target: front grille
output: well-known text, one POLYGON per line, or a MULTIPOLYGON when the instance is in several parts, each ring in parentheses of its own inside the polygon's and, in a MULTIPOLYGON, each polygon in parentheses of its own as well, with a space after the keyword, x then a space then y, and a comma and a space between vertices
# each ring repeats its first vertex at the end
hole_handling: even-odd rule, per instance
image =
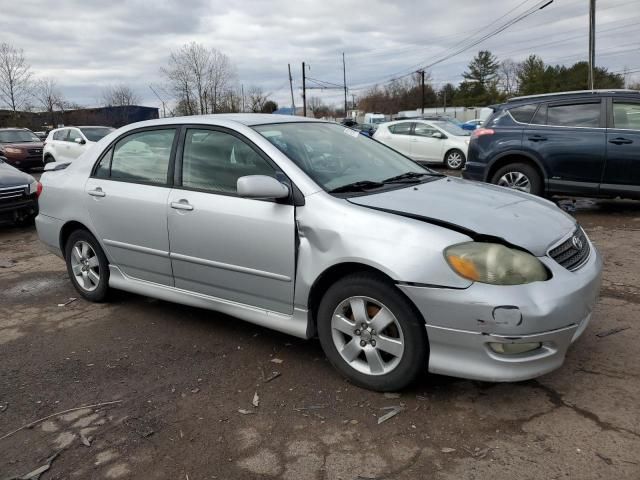
POLYGON ((4 204, 13 203, 27 198, 28 186, 22 186, 18 187, 0 188, 0 204, 4 204))
POLYGON ((559 245, 549 251, 549 256, 553 258, 557 263, 571 271, 577 270, 585 263, 589 256, 590 252, 590 246, 585 234, 581 227, 578 227, 571 237, 559 245))
POLYGON ((42 155, 43 151, 41 148, 37 148, 39 149, 28 149, 28 155, 31 156, 37 156, 42 155))

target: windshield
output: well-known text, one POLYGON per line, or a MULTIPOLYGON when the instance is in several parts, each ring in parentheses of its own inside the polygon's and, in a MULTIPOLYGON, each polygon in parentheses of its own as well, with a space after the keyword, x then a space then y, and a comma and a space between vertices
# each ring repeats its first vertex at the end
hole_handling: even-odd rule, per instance
POLYGON ((116 129, 108 127, 86 127, 80 129, 84 135, 89 141, 96 142, 116 129))
POLYGON ((380 182, 410 172, 427 175, 436 174, 391 149, 352 129, 329 123, 298 122, 255 126, 255 129, 286 155, 317 183, 328 191, 358 182, 380 182))
POLYGON ((7 130, 5 131, 0 131, 0 143, 19 143, 38 142, 42 142, 39 138, 30 131, 20 130, 7 130))
POLYGON ((376 124, 385 123, 386 121, 387 120, 383 117, 379 117, 381 118, 372 118, 370 119, 370 123, 376 124))
POLYGON ((465 130, 450 121, 432 121, 433 124, 438 127, 450 134, 456 136, 470 136, 470 131, 465 130))

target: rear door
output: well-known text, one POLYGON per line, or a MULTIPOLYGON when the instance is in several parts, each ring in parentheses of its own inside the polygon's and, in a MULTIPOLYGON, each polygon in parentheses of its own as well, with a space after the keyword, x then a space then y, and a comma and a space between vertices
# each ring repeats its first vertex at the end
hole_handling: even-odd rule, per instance
POLYGON ((110 262, 118 267, 127 276, 164 285, 173 285, 173 280, 169 255, 169 244, 167 220, 167 203, 170 191, 170 178, 168 174, 178 138, 177 129, 173 127, 158 127, 125 133, 104 153, 85 186, 87 197, 86 204, 95 230, 106 250, 110 262))
POLYGON ((66 141, 69 133, 69 129, 61 129, 53 133, 53 139, 52 143, 53 147, 53 153, 54 159, 58 162, 62 162, 67 160, 66 151, 67 142, 66 141))
POLYGON ((610 112, 606 143, 607 157, 601 188, 602 193, 617 195, 622 194, 630 194, 634 196, 640 196, 640 100, 619 98, 608 99, 610 106, 610 112))
POLYGON ((599 98, 551 102, 541 105, 530 124, 525 129, 523 137, 523 148, 534 151, 541 160, 548 175, 548 191, 555 192, 587 194, 598 192, 605 161, 606 132, 605 128, 605 103, 599 98))
POLYGON ((389 131, 389 137, 385 137, 385 143, 407 156, 411 157, 412 153, 412 131, 414 122, 400 122, 387 127, 389 131))
POLYGON ((442 162, 443 156, 443 147, 445 135, 430 125, 425 123, 417 122, 414 125, 413 134, 411 138, 411 158, 418 161, 435 162, 442 162), (442 138, 433 137, 435 133, 440 133, 442 138))

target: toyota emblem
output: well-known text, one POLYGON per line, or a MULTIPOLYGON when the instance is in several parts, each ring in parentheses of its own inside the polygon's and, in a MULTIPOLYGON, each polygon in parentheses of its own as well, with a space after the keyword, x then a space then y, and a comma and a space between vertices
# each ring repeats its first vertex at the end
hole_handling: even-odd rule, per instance
POLYGON ((575 249, 580 250, 583 248, 583 244, 582 240, 578 237, 577 236, 573 236, 572 241, 572 243, 575 249))

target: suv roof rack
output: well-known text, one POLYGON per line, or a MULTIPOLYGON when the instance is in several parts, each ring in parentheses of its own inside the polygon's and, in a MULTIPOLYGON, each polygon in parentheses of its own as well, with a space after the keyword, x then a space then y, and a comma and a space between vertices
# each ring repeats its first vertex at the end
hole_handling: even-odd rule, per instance
POLYGON ((583 90, 560 92, 555 92, 543 94, 539 94, 523 96, 513 97, 508 99, 507 102, 512 102, 521 100, 526 99, 543 98, 545 97, 570 95, 590 93, 592 94, 613 93, 625 93, 640 94, 640 91, 636 90, 626 89, 596 89, 592 90, 583 90))

